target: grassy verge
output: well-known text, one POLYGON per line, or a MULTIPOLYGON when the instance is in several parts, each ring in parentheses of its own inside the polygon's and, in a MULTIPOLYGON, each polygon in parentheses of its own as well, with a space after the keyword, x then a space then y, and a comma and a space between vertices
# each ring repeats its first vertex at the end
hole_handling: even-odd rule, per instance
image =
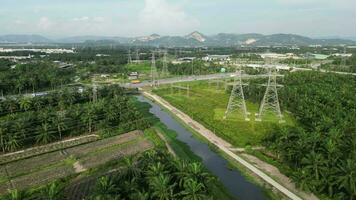
MULTIPOLYGON (((224 139, 230 141, 233 145, 243 147, 247 145, 260 145, 262 138, 271 130, 276 126, 279 126, 279 120, 276 115, 269 113, 263 118, 263 122, 256 122, 254 114, 258 112, 258 104, 247 102, 248 111, 252 114, 249 117, 251 121, 245 121, 241 112, 236 111, 228 115, 224 121, 224 115, 228 102, 230 94, 223 89, 216 89, 215 86, 209 86, 208 82, 201 81, 188 83, 190 84, 190 94, 188 97, 185 92, 180 92, 176 90, 171 91, 170 87, 164 87, 153 91, 174 106, 186 113, 194 119, 208 128, 224 139)), ((294 121, 288 113, 284 113, 286 124, 293 125, 294 121)))

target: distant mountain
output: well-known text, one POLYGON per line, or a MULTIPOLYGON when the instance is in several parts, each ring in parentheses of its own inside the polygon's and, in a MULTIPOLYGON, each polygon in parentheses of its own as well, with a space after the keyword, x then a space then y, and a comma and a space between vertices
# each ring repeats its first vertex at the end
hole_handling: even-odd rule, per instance
POLYGON ((93 43, 98 42, 111 43, 109 42, 133 45, 156 46, 179 47, 190 47, 213 46, 286 46, 297 45, 297 46, 320 45, 356 45, 356 41, 348 39, 334 38, 328 38, 316 39, 293 34, 280 34, 264 35, 255 33, 241 34, 220 33, 216 35, 207 36, 197 31, 196 31, 184 36, 163 36, 155 34, 139 37, 118 37, 96 36, 83 36, 69 37, 56 40, 51 40, 39 35, 10 35, 0 36, 0 43, 80 43, 89 42, 93 43))
POLYGON ((129 43, 130 41, 130 39, 129 38, 121 37, 116 37, 98 36, 75 36, 73 37, 62 38, 57 40, 56 41, 56 42, 61 43, 81 43, 89 41, 113 41, 123 43, 129 43))
POLYGON ((205 42, 207 39, 207 37, 200 33, 201 32, 195 31, 190 34, 184 37, 189 40, 189 39, 193 39, 199 42, 205 42))
POLYGON ((40 35, 2 35, 4 36, 0 36, 0 43, 49 43, 53 42, 53 41, 47 38, 40 35))

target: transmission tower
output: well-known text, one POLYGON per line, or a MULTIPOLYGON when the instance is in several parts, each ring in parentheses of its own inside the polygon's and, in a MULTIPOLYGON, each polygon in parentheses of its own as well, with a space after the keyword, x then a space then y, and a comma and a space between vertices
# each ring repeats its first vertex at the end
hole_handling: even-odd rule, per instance
POLYGON ((282 85, 278 85, 277 82, 277 71, 275 67, 270 67, 268 70, 268 82, 263 86, 266 86, 266 90, 262 101, 260 106, 259 111, 256 115, 256 121, 262 121, 263 116, 268 112, 272 112, 276 113, 280 120, 279 122, 282 123, 284 122, 280 107, 279 100, 278 96, 277 87, 283 87, 282 85))
POLYGON ((131 54, 131 50, 129 48, 128 55, 128 63, 131 64, 132 62, 131 54))
POLYGON ((151 86, 154 87, 158 86, 158 81, 157 79, 158 75, 156 65, 155 57, 155 53, 153 50, 152 55, 151 71, 151 86))
POLYGON ((163 77, 166 77, 168 74, 168 70, 167 55, 167 51, 164 51, 163 54, 163 62, 162 73, 163 77))
POLYGON ((341 68, 346 68, 346 47, 344 46, 343 54, 345 55, 341 55, 340 69, 341 68))
POLYGON ((227 108, 225 112, 224 119, 226 119, 227 115, 236 110, 238 110, 242 111, 243 115, 245 120, 247 121, 251 120, 248 117, 249 113, 247 111, 243 87, 243 85, 247 85, 248 84, 243 84, 241 75, 242 71, 241 69, 238 69, 235 76, 233 86, 229 100, 227 108))
POLYGON ((95 82, 93 80, 92 84, 92 88, 93 98, 93 102, 96 102, 97 100, 97 86, 95 82))
POLYGON ((140 59, 139 56, 139 52, 137 48, 136 53, 136 61, 137 63, 140 59))

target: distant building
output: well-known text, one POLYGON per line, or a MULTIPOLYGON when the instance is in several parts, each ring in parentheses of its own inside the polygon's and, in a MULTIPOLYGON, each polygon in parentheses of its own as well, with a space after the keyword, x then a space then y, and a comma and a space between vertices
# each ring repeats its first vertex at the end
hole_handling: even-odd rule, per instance
POLYGON ((257 54, 259 55, 264 59, 298 59, 300 58, 296 55, 292 53, 281 54, 277 53, 260 53, 262 54, 257 54))
POLYGON ((341 57, 352 57, 352 53, 334 53, 336 54, 332 54, 332 56, 341 57))
POLYGON ((326 59, 330 56, 329 55, 319 54, 305 53, 304 55, 303 53, 303 58, 307 59, 311 59, 322 60, 326 59))
POLYGON ((131 72, 131 74, 130 72, 128 76, 129 80, 135 80, 139 79, 139 73, 137 72, 131 72))
POLYGON ((183 58, 179 58, 173 61, 172 60, 172 64, 176 64, 189 63, 195 60, 197 58, 195 57, 181 57, 183 58))
POLYGON ((230 60, 230 55, 208 55, 204 57, 203 56, 202 60, 207 62, 216 61, 230 61, 231 59, 230 60))

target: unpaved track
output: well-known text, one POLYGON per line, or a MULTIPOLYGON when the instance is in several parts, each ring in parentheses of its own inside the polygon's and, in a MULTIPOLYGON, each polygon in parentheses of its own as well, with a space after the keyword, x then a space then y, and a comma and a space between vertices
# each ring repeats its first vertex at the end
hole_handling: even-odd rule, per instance
POLYGON ((298 196, 274 180, 269 176, 265 173, 257 168, 253 165, 248 162, 241 157, 232 152, 230 149, 232 145, 219 137, 199 123, 190 118, 190 117, 170 104, 166 101, 160 97, 147 91, 143 91, 142 94, 147 97, 153 100, 168 110, 173 113, 181 120, 188 125, 194 130, 216 146, 222 151, 251 171, 265 181, 274 187, 286 196, 291 199, 296 200, 301 200, 302 198, 298 196))

